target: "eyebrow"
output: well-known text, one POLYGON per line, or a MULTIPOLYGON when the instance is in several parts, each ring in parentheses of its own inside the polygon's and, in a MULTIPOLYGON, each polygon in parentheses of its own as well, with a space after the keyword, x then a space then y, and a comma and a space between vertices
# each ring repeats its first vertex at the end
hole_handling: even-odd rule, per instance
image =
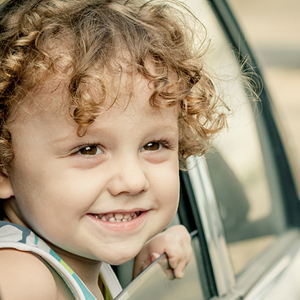
MULTIPOLYGON (((104 136, 106 135, 108 135, 106 136, 114 134, 110 127, 106 128, 105 127, 103 128, 92 128, 87 130, 86 135, 86 136, 91 135, 91 136, 96 135, 100 135, 100 134, 104 136)), ((149 134, 162 132, 178 132, 178 126, 169 126, 171 125, 162 126, 162 124, 157 124, 157 126, 151 130, 152 131, 147 133, 149 134)))
MULTIPOLYGON (((56 143, 60 143, 66 141, 66 140, 71 138, 73 134, 74 133, 70 133, 65 136, 63 136, 53 140, 53 143, 58 144, 56 143)), ((76 135, 78 138, 77 132, 76 135)))
MULTIPOLYGON (((100 127, 102 128, 92 128, 88 127, 86 132, 84 136, 79 136, 78 137, 77 130, 74 136, 74 133, 69 133, 65 135, 53 140, 53 144, 58 144, 66 141, 71 138, 82 138, 86 137, 100 135, 105 136, 111 135, 110 128, 100 127)), ((167 131, 168 132, 178 132, 178 126, 173 126, 167 125, 162 127, 162 125, 161 124, 157 124, 157 128, 153 129, 153 133, 158 133, 162 132, 163 133, 167 131)))

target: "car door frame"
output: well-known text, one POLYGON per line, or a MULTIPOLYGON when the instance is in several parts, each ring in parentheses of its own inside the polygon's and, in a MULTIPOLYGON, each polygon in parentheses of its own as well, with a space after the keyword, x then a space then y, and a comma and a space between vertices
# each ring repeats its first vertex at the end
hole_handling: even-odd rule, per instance
POLYGON ((251 75, 248 70, 254 71, 261 79, 262 86, 260 90, 253 86, 254 92, 260 95, 262 109, 261 118, 269 138, 274 157, 275 167, 279 177, 280 187, 283 197, 289 230, 275 241, 273 245, 256 258, 244 271, 241 275, 235 278, 230 261, 228 250, 225 242, 224 231, 216 202, 208 169, 204 158, 192 158, 190 165, 198 164, 199 168, 191 168, 184 178, 186 186, 191 185, 194 192, 189 201, 193 201, 192 206, 196 206, 200 225, 197 229, 203 231, 213 277, 211 281, 211 286, 215 285, 215 290, 211 289, 213 299, 231 300, 236 299, 253 299, 266 293, 290 265, 299 248, 300 234, 298 229, 300 225, 299 178, 293 164, 294 160, 288 148, 286 140, 279 135, 282 130, 271 98, 255 58, 239 26, 232 13, 228 4, 225 0, 207 0, 210 5, 231 45, 236 51, 237 58, 247 74, 251 75), (247 66, 245 63, 245 57, 249 58, 247 66))

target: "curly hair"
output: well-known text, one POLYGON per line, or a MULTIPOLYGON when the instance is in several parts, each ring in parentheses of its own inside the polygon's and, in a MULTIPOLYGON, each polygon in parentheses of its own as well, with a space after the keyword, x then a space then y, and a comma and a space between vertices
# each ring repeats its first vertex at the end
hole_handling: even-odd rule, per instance
MULTIPOLYGON (((7 0, 0 7, 0 169, 1 174, 7 177, 7 166, 14 157, 9 129, 8 122, 29 92, 34 93, 51 76, 67 80, 70 116, 78 123, 78 134, 84 134, 87 127, 100 115, 110 87, 104 74, 114 73, 117 58, 121 50, 129 54, 130 73, 138 73, 145 77, 154 87, 153 93, 149 100, 150 105, 158 108, 178 105, 179 109, 178 123, 179 127, 179 157, 184 163, 189 155, 199 155, 204 153, 213 134, 226 125, 226 115, 221 111, 224 104, 217 95, 213 84, 208 75, 203 61, 207 48, 204 44, 205 34, 198 44, 194 42, 194 31, 187 18, 187 10, 180 2, 152 0, 148 1, 130 0, 7 0), (86 84, 92 81, 96 82, 101 95, 100 99, 93 99, 86 88, 86 84), (171 75, 175 76, 175 80, 170 80, 171 75)), ((193 18, 192 14, 188 12, 189 18, 193 18)))

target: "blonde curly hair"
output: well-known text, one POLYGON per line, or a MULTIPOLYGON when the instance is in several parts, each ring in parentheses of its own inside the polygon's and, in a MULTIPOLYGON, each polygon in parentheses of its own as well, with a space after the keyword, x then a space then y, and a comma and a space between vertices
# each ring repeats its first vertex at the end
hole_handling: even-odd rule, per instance
POLYGON ((226 117, 220 108, 225 106, 216 94, 214 86, 205 69, 203 61, 206 50, 202 43, 195 44, 193 28, 189 27, 184 6, 176 1, 101 0, 7 0, 0 7, 0 164, 0 172, 7 177, 7 167, 14 156, 8 122, 29 92, 33 93, 51 76, 67 80, 70 116, 78 123, 78 134, 82 133, 100 115, 110 86, 102 75, 113 71, 120 49, 124 49, 129 54, 132 73, 139 73, 152 83, 154 90, 149 102, 152 107, 179 106, 178 122, 180 135, 179 144, 179 157, 184 163, 190 155, 204 154, 212 135, 220 130, 226 123, 226 117), (95 99, 86 91, 86 83, 96 80, 102 97, 95 99), (175 80, 170 80, 170 74, 175 75, 175 80), (60 45, 65 45, 59 52, 60 45))

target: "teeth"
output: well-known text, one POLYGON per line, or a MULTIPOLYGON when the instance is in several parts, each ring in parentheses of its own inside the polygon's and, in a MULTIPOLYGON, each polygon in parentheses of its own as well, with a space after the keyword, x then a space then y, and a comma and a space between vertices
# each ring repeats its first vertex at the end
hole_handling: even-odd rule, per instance
POLYGON ((123 217, 123 219, 128 220, 130 216, 130 214, 125 214, 123 217))
POLYGON ((95 214, 94 217, 98 219, 101 219, 102 221, 117 222, 117 223, 130 221, 136 218, 140 215, 140 212, 133 212, 135 213, 130 213, 124 214, 118 213, 114 214, 110 213, 105 215, 101 214, 95 214))
POLYGON ((121 214, 115 214, 115 219, 118 220, 122 220, 123 219, 123 215, 121 214))

